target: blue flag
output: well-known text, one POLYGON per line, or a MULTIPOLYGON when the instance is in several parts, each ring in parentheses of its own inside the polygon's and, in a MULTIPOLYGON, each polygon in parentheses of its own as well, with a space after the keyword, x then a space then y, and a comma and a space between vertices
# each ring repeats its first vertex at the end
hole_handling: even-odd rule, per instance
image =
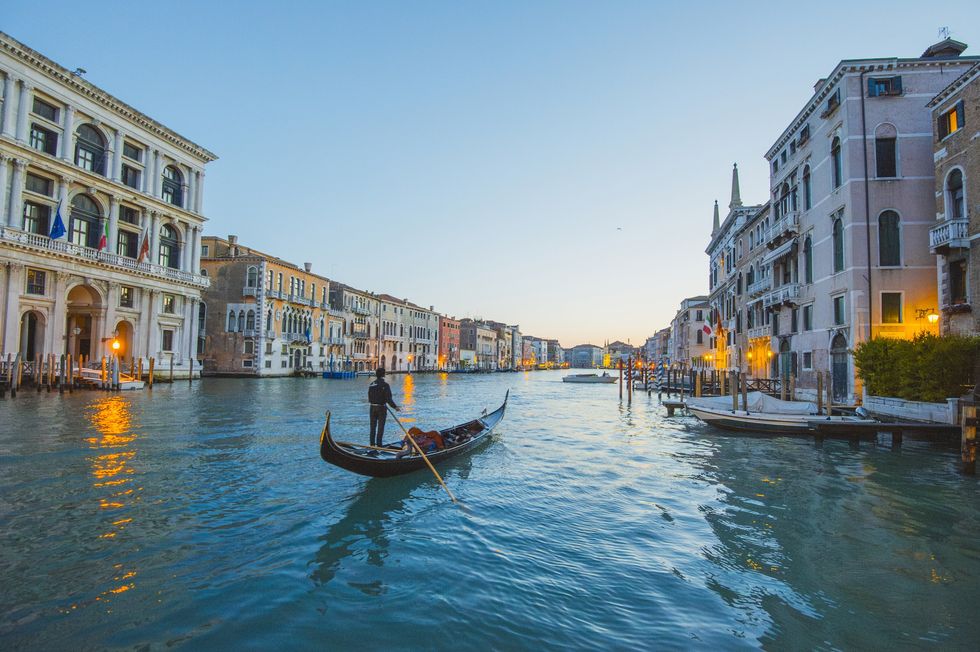
POLYGON ((59 202, 55 218, 50 230, 49 237, 54 240, 60 238, 66 234, 66 229, 61 214, 61 203, 59 202))

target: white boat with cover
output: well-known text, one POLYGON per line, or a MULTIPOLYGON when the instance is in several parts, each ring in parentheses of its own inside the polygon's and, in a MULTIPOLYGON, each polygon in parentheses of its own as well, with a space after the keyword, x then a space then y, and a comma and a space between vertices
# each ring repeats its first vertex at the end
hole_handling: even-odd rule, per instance
POLYGON ((687 409, 693 414, 707 424, 729 430, 762 433, 806 434, 810 432, 810 421, 825 421, 831 423, 852 423, 859 424, 874 423, 874 420, 851 416, 832 416, 822 415, 818 412, 817 405, 811 402, 793 401, 784 401, 767 395, 761 392, 748 392, 744 406, 740 395, 738 404, 740 409, 732 409, 732 396, 704 398, 689 398, 686 402, 687 409))
POLYGON ((590 374, 573 374, 563 377, 563 382, 570 383, 601 384, 613 384, 617 382, 617 377, 608 375, 608 371, 600 375, 594 373, 590 374))

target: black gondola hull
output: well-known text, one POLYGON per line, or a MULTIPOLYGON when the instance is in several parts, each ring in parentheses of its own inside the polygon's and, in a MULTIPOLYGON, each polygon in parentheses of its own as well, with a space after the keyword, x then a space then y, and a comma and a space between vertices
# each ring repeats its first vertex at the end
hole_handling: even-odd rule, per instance
MULTIPOLYGON (((326 462, 352 472, 371 477, 390 477, 411 473, 428 467, 420 456, 414 455, 395 459, 389 455, 383 458, 372 457, 366 453, 368 449, 364 448, 365 453, 355 453, 350 446, 339 445, 332 437, 330 430, 330 413, 328 412, 323 430, 321 434, 320 449, 321 458, 326 462)), ((503 417, 507 402, 506 397, 504 403, 497 410, 480 418, 439 432, 444 435, 462 429, 474 433, 470 439, 462 444, 431 453, 426 456, 434 467, 446 461, 468 453, 489 441, 493 431, 503 417)))

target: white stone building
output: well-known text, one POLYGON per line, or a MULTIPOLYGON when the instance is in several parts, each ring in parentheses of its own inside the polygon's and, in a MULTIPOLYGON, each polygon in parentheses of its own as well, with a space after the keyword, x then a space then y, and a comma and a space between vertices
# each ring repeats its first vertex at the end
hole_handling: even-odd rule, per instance
POLYGON ((814 395, 817 371, 831 371, 834 401, 853 403, 860 398, 851 351, 857 344, 872 337, 909 338, 922 331, 938 332, 926 316, 937 307, 936 264, 929 247, 929 229, 936 224, 932 122, 928 102, 979 59, 960 55, 966 46, 948 39, 927 49, 921 57, 845 60, 838 63, 827 78, 818 81, 810 98, 765 154, 770 166, 772 216, 765 243, 772 250, 764 259, 771 268, 772 288, 763 302, 773 313, 773 347, 777 347, 778 375, 795 374, 800 395, 814 395))
POLYGON ((199 272, 204 167, 217 156, 7 35, 0 32, 0 75, 3 83, 0 110, 0 303, 3 307, 0 352, 37 356, 69 354, 95 359, 112 353, 112 340, 119 341, 118 353, 125 359, 155 357, 158 369, 174 364, 176 375, 185 375, 197 353, 200 297, 209 280, 199 272), (66 233, 58 239, 49 236, 59 214, 66 233))

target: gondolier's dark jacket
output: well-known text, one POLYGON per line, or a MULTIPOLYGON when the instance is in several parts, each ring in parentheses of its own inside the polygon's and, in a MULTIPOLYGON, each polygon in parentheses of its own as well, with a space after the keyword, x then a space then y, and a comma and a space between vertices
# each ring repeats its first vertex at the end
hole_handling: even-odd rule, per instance
POLYGON ((368 392, 369 403, 373 406, 377 406, 382 407, 386 404, 397 410, 398 406, 393 401, 391 390, 389 384, 382 378, 378 378, 369 385, 368 392))

